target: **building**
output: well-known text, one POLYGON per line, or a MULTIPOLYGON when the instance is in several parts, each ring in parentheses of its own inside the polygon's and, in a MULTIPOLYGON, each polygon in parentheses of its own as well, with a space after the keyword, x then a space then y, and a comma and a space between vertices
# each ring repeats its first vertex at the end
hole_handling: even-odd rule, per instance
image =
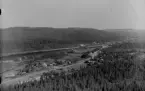
POLYGON ((43 67, 47 67, 47 64, 46 63, 42 63, 43 67))
POLYGON ((6 76, 3 77, 7 78, 10 77, 14 77, 15 75, 15 73, 11 72, 10 72, 4 75, 6 76))
POLYGON ((57 63, 53 63, 49 64, 49 66, 55 66, 56 64, 57 63))
POLYGON ((95 42, 91 43, 94 44, 98 44, 95 42))
POLYGON ((86 45, 82 44, 78 45, 81 47, 86 47, 86 45))

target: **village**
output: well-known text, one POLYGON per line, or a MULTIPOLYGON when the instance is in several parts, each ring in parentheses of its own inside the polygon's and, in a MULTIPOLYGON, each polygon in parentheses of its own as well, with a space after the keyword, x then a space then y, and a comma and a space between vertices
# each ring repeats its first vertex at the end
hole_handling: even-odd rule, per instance
POLYGON ((109 44, 110 45, 112 44, 110 43, 106 43, 106 45, 97 45, 99 44, 95 42, 94 41, 90 47, 89 45, 89 47, 84 44, 80 44, 79 47, 80 48, 71 48, 68 50, 55 52, 55 53, 60 54, 61 54, 61 56, 60 58, 50 57, 46 57, 38 55, 32 55, 20 57, 16 57, 18 58, 14 60, 17 60, 14 62, 20 65, 18 66, 17 66, 13 69, 8 70, 10 71, 5 71, 3 74, 3 81, 6 82, 11 80, 16 79, 20 77, 30 75, 28 74, 38 73, 37 76, 30 76, 26 78, 28 79, 23 78, 22 82, 21 80, 16 81, 17 83, 21 81, 22 84, 23 80, 25 80, 23 81, 29 80, 33 78, 33 80, 35 79, 40 80, 38 79, 41 74, 40 73, 45 70, 45 72, 58 69, 58 70, 62 70, 67 66, 76 64, 81 61, 83 62, 81 63, 94 63, 88 59, 92 59, 92 60, 100 53, 102 48, 107 48, 109 44), (40 58, 43 57, 43 59, 40 58), (87 59, 89 60, 84 60, 87 59), (39 77, 38 75, 39 73, 39 77))

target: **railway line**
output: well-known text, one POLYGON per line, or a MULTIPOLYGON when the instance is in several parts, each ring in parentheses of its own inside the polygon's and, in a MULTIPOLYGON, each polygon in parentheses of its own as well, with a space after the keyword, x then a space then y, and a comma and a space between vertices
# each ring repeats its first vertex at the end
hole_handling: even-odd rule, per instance
MULTIPOLYGON (((12 53, 7 53, 0 55, 1 58, 5 57, 14 56, 23 55, 37 53, 47 52, 56 51, 67 50, 71 49, 75 49, 80 48, 80 46, 78 47, 72 47, 68 48, 70 47, 66 48, 61 48, 53 49, 43 50, 29 51, 22 52, 12 53)), ((102 46, 100 45, 97 45, 93 46, 86 46, 89 48, 98 46, 102 46)))

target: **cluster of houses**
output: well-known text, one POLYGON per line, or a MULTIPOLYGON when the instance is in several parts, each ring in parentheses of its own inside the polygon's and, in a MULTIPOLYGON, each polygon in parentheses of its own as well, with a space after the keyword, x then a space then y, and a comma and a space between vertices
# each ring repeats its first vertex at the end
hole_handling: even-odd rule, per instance
POLYGON ((34 62, 36 63, 26 65, 25 68, 21 69, 23 70, 18 70, 20 71, 16 74, 19 75, 23 75, 27 73, 29 73, 35 70, 35 71, 41 69, 41 68, 45 68, 53 66, 62 65, 64 66, 72 64, 71 60, 63 59, 65 60, 61 59, 56 59, 58 60, 51 59, 49 59, 46 61, 34 62))

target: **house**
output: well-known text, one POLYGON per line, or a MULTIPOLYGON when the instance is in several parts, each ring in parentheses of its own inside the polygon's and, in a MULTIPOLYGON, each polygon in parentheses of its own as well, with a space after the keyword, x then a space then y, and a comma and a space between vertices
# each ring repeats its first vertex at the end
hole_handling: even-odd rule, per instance
POLYGON ((6 78, 10 77, 14 77, 15 75, 15 73, 11 72, 5 75, 6 78))
POLYGON ((98 43, 94 42, 91 44, 95 44, 94 45, 98 43))
POLYGON ((47 67, 47 64, 46 63, 42 63, 43 68, 44 67, 47 67))
POLYGON ((92 59, 96 58, 94 57, 97 56, 97 52, 91 53, 93 52, 89 53, 89 55, 91 58, 92 59))
POLYGON ((85 45, 84 44, 80 44, 80 47, 84 47, 85 45))
POLYGON ((84 44, 80 44, 79 47, 83 48, 87 48, 88 47, 84 44))
POLYGON ((66 60, 65 63, 66 65, 70 65, 72 63, 71 60, 66 60))
POLYGON ((39 76, 34 79, 38 81, 39 81, 41 77, 39 76))
POLYGON ((48 65, 52 66, 55 66, 57 64, 55 63, 52 63, 48 65))

